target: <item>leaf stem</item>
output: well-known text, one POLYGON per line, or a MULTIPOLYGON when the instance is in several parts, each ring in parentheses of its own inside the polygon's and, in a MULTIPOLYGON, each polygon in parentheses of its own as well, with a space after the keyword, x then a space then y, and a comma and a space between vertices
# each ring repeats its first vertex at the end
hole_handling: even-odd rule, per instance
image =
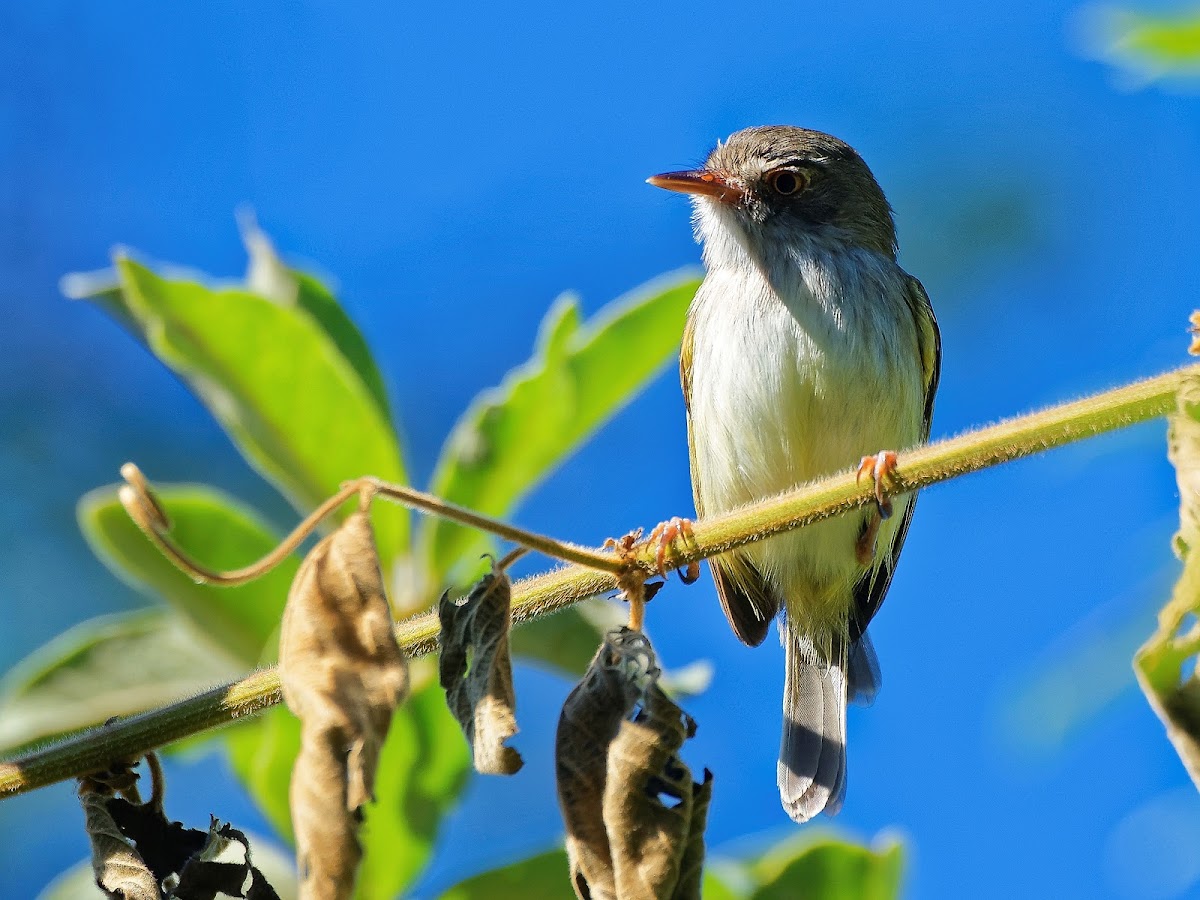
MULTIPOLYGON (((1082 439, 1163 416, 1175 407, 1175 394, 1186 379, 1200 376, 1200 366, 1190 365, 1159 376, 1010 420, 902 454, 891 493, 903 493, 1082 439)), ((167 707, 124 718, 0 764, 0 796, 20 793, 107 767, 113 760, 139 757, 153 749, 261 711, 280 702, 279 678, 272 667, 167 707)), ((694 538, 670 557, 680 566, 840 513, 871 501, 873 484, 858 484, 851 470, 694 525, 694 538)), ((571 550, 573 564, 514 584, 512 608, 514 624, 556 612, 586 598, 614 590, 621 565, 614 555, 580 547, 571 550)), ((415 490, 376 483, 379 492, 405 503, 440 515, 451 510, 456 521, 487 528, 502 537, 556 557, 564 545, 506 525, 496 529, 492 520, 415 490)), ((397 639, 410 658, 429 654, 437 649, 438 621, 435 611, 396 624, 397 639)), ((639 546, 632 562, 649 572, 655 567, 655 547, 639 546)))

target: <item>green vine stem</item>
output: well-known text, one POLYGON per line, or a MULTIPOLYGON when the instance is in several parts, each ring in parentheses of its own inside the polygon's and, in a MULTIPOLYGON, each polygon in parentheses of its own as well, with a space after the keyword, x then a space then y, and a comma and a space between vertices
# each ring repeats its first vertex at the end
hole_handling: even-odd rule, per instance
MULTIPOLYGON (((902 493, 1079 440, 1162 416, 1175 408, 1175 394, 1187 380, 1200 377, 1200 365, 1190 365, 1159 376, 1017 418, 901 454, 891 493, 902 493)), ((274 669, 263 669, 239 680, 169 706, 118 720, 0 764, 0 796, 16 794, 106 768, 112 761, 140 757, 151 750, 261 711, 280 702, 279 677, 274 669)), ((858 484, 852 470, 694 525, 694 539, 671 554, 671 565, 686 564, 832 516, 871 501, 873 484, 858 484)), ((512 616, 515 624, 556 612, 581 600, 616 589, 616 575, 573 564, 517 583, 513 588, 512 616)), ((437 650, 437 613, 428 613, 396 624, 397 639, 410 657, 424 656, 437 650)), ((654 565, 655 547, 643 546, 629 563, 650 572, 654 565)))

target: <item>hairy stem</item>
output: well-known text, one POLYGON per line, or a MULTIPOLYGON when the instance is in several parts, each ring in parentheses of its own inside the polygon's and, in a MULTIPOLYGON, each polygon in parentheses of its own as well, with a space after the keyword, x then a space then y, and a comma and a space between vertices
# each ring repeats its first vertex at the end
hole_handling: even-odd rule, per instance
MULTIPOLYGON (((900 455, 892 493, 903 493, 1041 451, 1165 415, 1175 407, 1175 394, 1187 379, 1200 377, 1200 366, 1188 366, 1163 375, 994 425, 900 455)), ((280 702, 279 677, 274 669, 263 669, 243 679, 170 706, 119 720, 0 765, 0 795, 20 793, 107 767, 114 760, 137 758, 153 749, 255 713, 280 702)), ((832 516, 871 501, 873 484, 858 484, 852 470, 695 524, 694 539, 671 555, 672 565, 686 564, 832 516)), ((605 556, 605 572, 573 564, 517 583, 513 588, 512 613, 516 624, 553 613, 586 598, 616 589, 610 556, 596 551, 581 551, 586 558, 605 556)), ((410 658, 429 654, 437 649, 438 621, 435 611, 396 624, 397 638, 410 658)), ((629 562, 649 572, 654 566, 654 547, 642 547, 629 562)))

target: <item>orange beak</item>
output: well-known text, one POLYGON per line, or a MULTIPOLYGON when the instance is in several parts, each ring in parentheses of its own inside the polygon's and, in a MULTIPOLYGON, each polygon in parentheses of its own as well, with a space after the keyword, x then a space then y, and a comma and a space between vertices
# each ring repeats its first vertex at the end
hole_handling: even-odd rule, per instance
POLYGON ((647 184, 672 191, 712 197, 720 202, 732 204, 739 202, 745 195, 744 189, 716 172, 705 170, 667 172, 647 178, 647 184))

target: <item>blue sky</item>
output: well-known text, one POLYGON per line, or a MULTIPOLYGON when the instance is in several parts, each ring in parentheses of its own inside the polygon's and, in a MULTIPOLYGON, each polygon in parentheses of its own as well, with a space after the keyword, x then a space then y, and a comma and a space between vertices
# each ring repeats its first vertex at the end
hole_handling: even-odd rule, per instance
MULTIPOLYGON (((0 646, 4 667, 77 620, 142 602, 93 561, 73 527, 74 501, 132 457, 157 479, 210 481, 260 506, 281 525, 292 519, 175 379, 97 310, 61 299, 56 281, 64 272, 103 267, 114 244, 225 276, 245 265, 232 211, 250 203, 284 255, 330 274, 384 367, 417 482, 427 478, 443 437, 472 396, 528 356, 540 316, 559 291, 578 290, 588 311, 661 272, 699 264, 684 201, 644 185, 647 175, 699 162, 716 140, 745 125, 789 122, 834 132, 861 150, 895 205, 903 265, 924 281, 941 319, 945 355, 934 437, 1171 368, 1183 362, 1187 316, 1196 304, 1200 116, 1196 96, 1169 87, 1122 91, 1112 70, 1080 53, 1077 5, 724 4, 703 1, 674 7, 529 4, 519 9, 372 3, 4 4, 0 38, 0 464, 0 558, 8 620, 0 646)), ((1149 629, 1177 568, 1169 552, 1177 499, 1160 421, 940 486, 923 495, 898 577, 873 630, 886 685, 873 709, 851 711, 849 798, 833 826, 864 838, 892 828, 909 841, 909 896, 1173 897, 1200 894, 1200 802, 1133 682, 1128 656, 1149 629)), ((651 607, 649 625, 668 662, 711 658, 718 673, 709 692, 688 705, 701 726, 687 759, 717 773, 709 846, 734 852, 792 833, 773 788, 782 656, 774 642, 748 651, 727 632, 708 578, 690 590, 674 587, 651 607)), ((521 524, 587 543, 691 509, 682 407, 675 375, 667 373, 521 508, 521 524), (658 472, 631 495, 615 460, 645 466, 658 472)), ((560 828, 550 791, 551 712, 569 686, 540 673, 520 672, 524 780, 478 783, 446 832, 429 887, 554 840, 560 828), (502 826, 488 821, 495 803, 507 810, 502 826)), ((71 791, 62 786, 0 805, 0 894, 26 897, 86 851, 71 791)), ((246 802, 207 785, 222 769, 213 758, 175 763, 171 813, 193 821, 210 811, 253 825, 246 802)))

